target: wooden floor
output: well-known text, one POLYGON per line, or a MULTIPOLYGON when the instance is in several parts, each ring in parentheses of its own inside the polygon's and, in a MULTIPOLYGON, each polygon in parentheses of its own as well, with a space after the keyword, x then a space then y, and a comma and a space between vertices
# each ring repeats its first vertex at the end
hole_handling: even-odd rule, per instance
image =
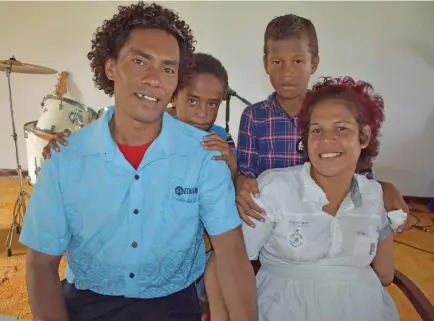
MULTIPOLYGON (((19 190, 19 184, 16 178, 0 177, 0 315, 13 315, 22 318, 30 319, 31 315, 28 307, 25 283, 25 255, 26 249, 17 242, 16 236, 13 244, 13 256, 8 258, 5 254, 5 242, 8 228, 11 222, 13 206, 19 190)), ((395 267, 415 282, 430 300, 434 303, 434 254, 426 253, 395 242, 395 267)), ((434 252, 434 226, 430 232, 423 232, 414 228, 401 235, 394 237, 396 241, 406 243, 429 251, 434 252)), ((394 285, 388 288, 394 299, 399 311, 402 321, 416 321, 421 320, 403 294, 394 285)), ((428 214, 425 206, 417 203, 411 203, 412 213, 418 216, 421 220, 420 224, 432 224, 433 214, 428 214)), ((30 194, 32 189, 25 183, 25 190, 30 194)), ((65 264, 63 260, 60 271, 63 276, 65 264)))

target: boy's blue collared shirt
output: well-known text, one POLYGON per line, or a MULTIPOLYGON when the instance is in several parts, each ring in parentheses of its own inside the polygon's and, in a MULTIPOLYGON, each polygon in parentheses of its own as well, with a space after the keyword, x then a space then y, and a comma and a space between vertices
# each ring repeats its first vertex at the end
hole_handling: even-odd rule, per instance
POLYGON ((51 159, 46 160, 32 194, 20 239, 21 243, 37 251, 50 255, 62 255, 66 250, 68 266, 66 273, 68 281, 75 284, 78 289, 88 289, 101 294, 139 298, 151 298, 165 296, 179 291, 187 287, 203 274, 205 265, 205 254, 202 236, 204 226, 210 235, 221 234, 240 225, 240 219, 236 210, 234 189, 229 169, 225 162, 211 160, 220 153, 205 151, 200 144, 205 133, 191 126, 175 120, 168 114, 164 114, 162 130, 145 155, 137 171, 127 162, 111 137, 108 124, 114 113, 112 108, 101 119, 71 135, 68 148, 61 146, 62 152, 53 154, 51 159))

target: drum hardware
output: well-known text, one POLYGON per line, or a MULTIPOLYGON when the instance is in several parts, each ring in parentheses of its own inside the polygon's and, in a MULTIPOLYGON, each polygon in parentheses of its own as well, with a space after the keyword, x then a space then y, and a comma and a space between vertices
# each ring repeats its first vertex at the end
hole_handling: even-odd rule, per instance
POLYGON ((83 118, 83 116, 78 108, 75 112, 71 112, 69 116, 69 118, 73 124, 74 124, 80 127, 81 129, 84 125, 83 118))
POLYGON ((97 119, 99 119, 109 110, 115 107, 113 106, 109 107, 105 107, 100 109, 99 110, 97 114, 97 119))
POLYGON ((25 124, 24 127, 24 135, 26 139, 27 160, 28 170, 28 185, 33 186, 36 182, 42 167, 44 161, 41 155, 46 144, 45 140, 37 136, 35 132, 37 121, 33 121, 25 124))
POLYGON ((7 79, 9 96, 9 103, 12 127, 12 133, 11 135, 14 141, 16 161, 17 165, 17 171, 20 181, 20 189, 13 210, 13 219, 11 224, 9 230, 6 242, 7 254, 8 257, 12 255, 12 242, 14 233, 14 229, 17 233, 21 233, 21 226, 26 210, 26 198, 28 195, 24 190, 22 169, 19 158, 17 139, 13 107, 11 83, 10 78, 11 73, 38 74, 53 74, 57 72, 56 70, 40 66, 23 63, 13 57, 7 60, 0 60, 0 71, 5 71, 7 79))
POLYGON ((37 160, 38 159, 34 158, 35 170, 34 172, 36 177, 38 177, 41 170, 41 167, 38 165, 37 160))
POLYGON ((49 110, 45 107, 45 99, 47 98, 44 97, 42 102, 41 103, 42 112, 45 112, 49 110))
MULTIPOLYGON (((42 103, 41 101, 41 107, 43 112, 45 112, 49 110, 45 107, 45 102, 48 96, 46 96, 43 99, 42 103)), ((63 104, 64 100, 62 99, 61 98, 59 105, 56 107, 60 110, 64 109, 63 108, 63 104)))

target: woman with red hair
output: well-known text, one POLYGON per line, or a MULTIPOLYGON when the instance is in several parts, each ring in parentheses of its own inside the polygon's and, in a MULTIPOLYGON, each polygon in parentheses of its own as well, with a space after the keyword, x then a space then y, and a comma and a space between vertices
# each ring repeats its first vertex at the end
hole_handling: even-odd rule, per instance
POLYGON ((399 321, 396 305, 384 287, 392 283, 394 275, 393 254, 393 232, 385 213, 381 185, 377 182, 355 172, 369 167, 378 152, 378 137, 384 117, 384 106, 382 98, 374 93, 371 85, 348 78, 326 78, 315 86, 307 95, 300 115, 304 150, 308 161, 302 166, 264 171, 258 178, 259 198, 254 200, 267 212, 264 222, 256 221, 256 229, 244 224, 243 229, 247 250, 251 261, 259 258, 262 265, 257 276, 260 321, 399 321))

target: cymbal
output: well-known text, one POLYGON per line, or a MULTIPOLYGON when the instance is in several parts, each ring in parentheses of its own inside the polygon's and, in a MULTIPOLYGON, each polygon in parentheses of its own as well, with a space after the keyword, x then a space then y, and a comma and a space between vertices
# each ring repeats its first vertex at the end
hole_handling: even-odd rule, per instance
POLYGON ((41 66, 25 63, 18 61, 13 57, 7 60, 0 60, 0 71, 7 71, 7 69, 11 68, 11 72, 15 73, 34 74, 53 74, 57 73, 57 71, 53 69, 41 66))

